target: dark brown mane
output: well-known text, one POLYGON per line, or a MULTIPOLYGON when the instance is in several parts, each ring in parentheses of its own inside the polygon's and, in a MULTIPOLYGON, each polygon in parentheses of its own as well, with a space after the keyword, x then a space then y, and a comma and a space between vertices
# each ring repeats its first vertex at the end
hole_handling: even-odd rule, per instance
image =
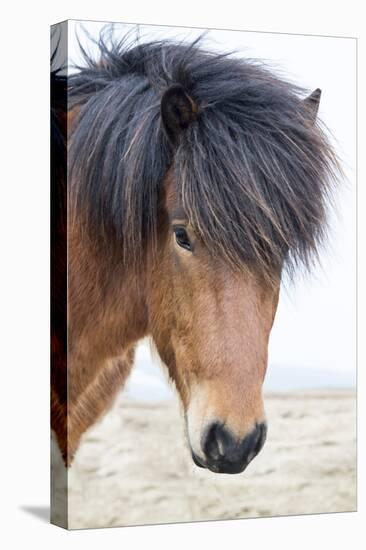
POLYGON ((69 78, 69 98, 71 107, 80 106, 80 116, 70 147, 71 200, 77 215, 82 215, 90 236, 123 250, 126 263, 143 262, 145 246, 153 247, 156 239, 159 194, 164 176, 171 165, 184 208, 195 231, 211 252, 235 267, 249 266, 269 279, 280 271, 284 262, 290 271, 299 264, 308 266, 325 234, 325 216, 328 196, 337 166, 336 158, 320 125, 311 123, 303 99, 305 91, 278 77, 259 62, 203 51, 198 40, 190 45, 168 41, 142 43, 125 39, 116 43, 108 36, 99 40, 99 57, 95 61, 85 54, 85 66, 69 78), (161 96, 171 84, 181 84, 198 106, 197 118, 188 126, 176 148, 171 147, 162 126, 160 111, 161 96))

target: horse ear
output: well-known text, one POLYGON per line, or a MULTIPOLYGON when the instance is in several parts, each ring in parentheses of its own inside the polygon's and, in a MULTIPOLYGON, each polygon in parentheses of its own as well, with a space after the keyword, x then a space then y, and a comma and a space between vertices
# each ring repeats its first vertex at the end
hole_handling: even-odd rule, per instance
POLYGON ((183 86, 179 84, 174 84, 167 89, 163 95, 161 102, 161 114, 163 125, 169 139, 173 144, 177 143, 182 132, 185 129, 196 119, 198 110, 197 105, 193 100, 186 92, 183 86))
POLYGON ((307 116, 311 124, 315 124, 316 119, 318 112, 321 95, 321 91, 318 87, 317 89, 313 91, 310 95, 303 100, 303 104, 304 104, 307 112, 307 116))

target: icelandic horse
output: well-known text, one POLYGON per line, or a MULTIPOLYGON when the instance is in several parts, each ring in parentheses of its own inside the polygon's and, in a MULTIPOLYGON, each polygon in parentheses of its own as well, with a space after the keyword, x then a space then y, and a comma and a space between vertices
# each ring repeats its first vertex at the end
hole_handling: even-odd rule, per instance
POLYGON ((65 463, 70 466, 82 434, 107 410, 132 370, 135 346, 142 337, 150 336, 174 383, 183 406, 192 458, 197 465, 219 473, 241 473, 263 447, 267 429, 261 388, 267 367, 268 341, 278 302, 281 277, 285 269, 291 274, 300 265, 310 268, 325 237, 327 205, 338 162, 317 117, 320 89, 306 96, 305 91, 283 80, 259 62, 206 51, 197 40, 193 43, 110 41, 100 37, 98 60, 85 54, 85 65, 67 79, 68 117, 66 133, 68 174, 56 174, 67 186, 67 202, 62 192, 60 224, 56 224, 55 252, 61 241, 61 277, 54 288, 61 288, 55 318, 52 354, 52 426, 65 463))

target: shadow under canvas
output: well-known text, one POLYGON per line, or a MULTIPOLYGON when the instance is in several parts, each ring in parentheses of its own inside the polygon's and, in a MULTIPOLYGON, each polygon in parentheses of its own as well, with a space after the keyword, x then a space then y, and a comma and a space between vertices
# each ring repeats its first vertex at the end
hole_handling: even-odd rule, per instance
POLYGON ((25 512, 31 515, 32 515, 42 521, 45 522, 49 523, 50 521, 50 506, 34 506, 30 505, 32 506, 20 506, 20 509, 25 512))

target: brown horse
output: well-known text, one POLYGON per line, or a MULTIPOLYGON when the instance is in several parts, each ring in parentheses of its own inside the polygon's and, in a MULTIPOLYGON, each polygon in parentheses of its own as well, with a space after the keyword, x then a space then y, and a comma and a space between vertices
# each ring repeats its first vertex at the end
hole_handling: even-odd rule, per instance
POLYGON ((146 44, 108 41, 99 39, 100 57, 95 61, 85 54, 85 64, 69 80, 68 267, 68 295, 67 360, 55 361, 52 412, 53 426, 65 463, 70 464, 84 432, 107 410, 131 371, 136 343, 143 337, 150 335, 174 382, 184 408, 190 447, 195 463, 214 472, 235 473, 242 472, 264 444, 267 430, 261 389, 266 371, 268 341, 278 302, 281 274, 301 264, 309 267, 324 236, 327 199, 338 162, 316 118, 321 91, 317 90, 302 100, 303 91, 282 80, 259 63, 204 51, 197 42, 187 45, 165 41, 146 44), (67 379, 67 399, 59 381, 67 379))

